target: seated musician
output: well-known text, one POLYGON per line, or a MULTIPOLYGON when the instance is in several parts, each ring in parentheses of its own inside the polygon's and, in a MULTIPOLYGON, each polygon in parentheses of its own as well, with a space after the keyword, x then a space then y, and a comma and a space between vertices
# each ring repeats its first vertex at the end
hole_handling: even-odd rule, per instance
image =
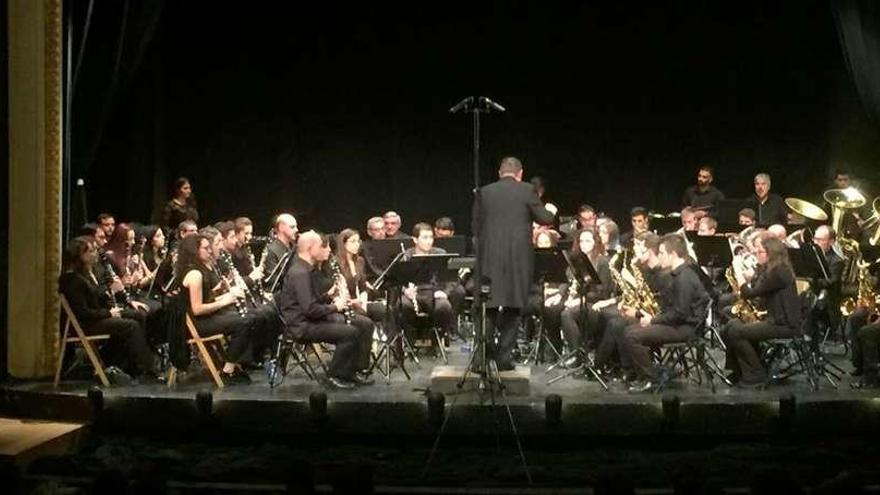
POLYGON ((280 275, 279 266, 280 262, 287 256, 292 255, 298 234, 298 225, 294 216, 287 213, 283 213, 276 216, 274 225, 275 231, 275 237, 266 247, 260 262, 259 270, 263 275, 263 286, 268 289, 273 286, 280 275))
POLYGON ((742 208, 738 213, 738 224, 743 227, 752 227, 756 226, 756 214, 754 210, 750 208, 742 208))
POLYGON ((880 290, 880 278, 869 275, 866 283, 869 288, 869 292, 864 299, 857 299, 857 308, 849 315, 847 323, 847 334, 850 340, 851 348, 851 358, 854 369, 851 374, 861 378, 852 383, 852 387, 858 389, 880 387, 880 362, 878 358, 880 352, 880 307, 872 303, 880 290))
POLYGON ((663 237, 659 249, 659 258, 663 267, 669 269, 672 280, 665 290, 661 298, 661 308, 659 314, 654 315, 642 314, 638 324, 629 326, 625 331, 623 352, 628 354, 637 374, 644 382, 631 387, 631 391, 643 391, 655 389, 658 380, 662 381, 665 377, 662 372, 653 366, 650 349, 668 343, 685 342, 694 336, 695 330, 705 322, 710 298, 696 272, 696 268, 687 261, 689 255, 685 241, 680 235, 672 234, 663 237))
POLYGON ((560 233, 564 235, 568 238, 572 238, 578 230, 593 228, 598 225, 597 219, 597 215, 593 207, 587 204, 581 204, 578 208, 577 214, 575 218, 560 225, 559 229, 560 233))
MULTIPOLYGON (((603 317, 606 322, 605 329, 595 354, 595 365, 600 368, 608 369, 617 366, 623 371, 632 372, 632 364, 627 353, 621 352, 625 328, 639 323, 642 315, 642 308, 627 304, 622 298, 618 297, 617 306, 603 310, 603 317)), ((654 297, 655 301, 659 301, 660 296, 671 281, 669 270, 662 268, 659 256, 659 247, 661 243, 661 237, 651 232, 643 232, 636 237, 632 253, 633 257, 629 266, 622 266, 614 268, 621 271, 626 268, 631 273, 637 269, 641 271, 642 277, 654 297)), ((629 285, 627 290, 633 290, 634 280, 626 280, 629 285)), ((618 287, 618 294, 622 294, 623 287, 618 287)))
POLYGON ((449 217, 439 217, 434 223, 433 229, 434 231, 434 237, 438 239, 443 238, 451 237, 455 235, 455 226, 453 220, 449 217))
POLYGON ((346 287, 349 292, 349 299, 358 301, 354 308, 358 313, 367 315, 374 322, 383 324, 386 314, 386 308, 384 302, 369 299, 370 292, 367 286, 367 271, 365 259, 361 254, 361 241, 359 233, 353 229, 345 229, 337 236, 336 251, 336 256, 339 262, 341 272, 345 279, 346 287))
POLYGON ((771 186, 771 179, 768 173, 759 173, 754 178, 754 194, 745 201, 745 206, 753 211, 756 225, 764 227, 771 225, 775 223, 784 224, 787 222, 787 214, 788 210, 782 197, 775 193, 770 192, 771 186))
MULTIPOLYGON (((452 306, 447 293, 440 289, 439 283, 436 279, 416 286, 411 284, 404 289, 401 301, 402 319, 404 330, 410 333, 414 330, 414 324, 418 316, 429 316, 432 325, 441 328, 447 336, 454 333, 454 316, 452 306)), ((420 222, 413 227, 413 237, 415 246, 406 250, 404 259, 408 260, 417 255, 436 254, 444 254, 444 250, 433 246, 434 241, 433 230, 430 224, 420 222)))
POLYGON ((680 215, 681 215, 680 219, 682 225, 681 230, 687 232, 694 232, 698 231, 698 222, 699 224, 698 210, 690 207, 686 207, 681 210, 680 215))
POLYGON ((648 211, 642 207, 635 207, 630 211, 631 225, 632 230, 631 230, 621 235, 620 240, 620 244, 625 248, 630 249, 633 247, 633 243, 635 236, 642 232, 645 232, 649 230, 648 211))
MULTIPOLYGON (((579 349, 586 350, 587 344, 591 342, 594 348, 601 339, 602 330, 599 311, 606 305, 596 305, 610 298, 613 289, 607 256, 599 235, 594 229, 588 230, 584 229, 577 232, 571 251, 571 257, 574 261, 579 257, 586 256, 596 269, 599 279, 587 285, 587 281, 577 279, 569 266, 569 282, 563 310, 560 315, 561 331, 570 352, 579 349)), ((572 365, 577 363, 566 363, 572 365)))
POLYGON ((112 264, 114 271, 119 277, 130 297, 146 302, 146 291, 153 277, 148 278, 149 271, 143 261, 142 257, 136 250, 135 231, 129 223, 120 223, 114 229, 105 247, 106 254, 112 264))
POLYGON ((272 347, 282 329, 280 320, 273 305, 266 302, 260 287, 256 285, 249 286, 245 277, 237 270, 231 253, 239 247, 237 238, 235 234, 235 224, 231 221, 218 222, 215 228, 211 228, 209 232, 202 232, 212 239, 212 248, 215 258, 215 266, 218 274, 230 285, 238 285, 244 291, 248 317, 257 319, 251 338, 253 355, 245 356, 246 361, 258 363, 272 347))
POLYGON ((108 334, 117 347, 125 350, 125 357, 119 361, 110 356, 108 362, 119 365, 133 375, 140 375, 143 381, 156 381, 156 359, 146 340, 143 312, 136 310, 141 303, 135 303, 130 307, 121 307, 116 304, 108 286, 99 281, 93 270, 98 262, 98 253, 92 237, 81 236, 73 239, 65 249, 64 254, 62 273, 59 279, 59 290, 66 298, 74 315, 87 335, 108 334))
POLYGON ((824 291, 826 297, 821 297, 813 309, 808 315, 808 320, 805 326, 812 336, 817 336, 820 332, 819 325, 830 326, 836 328, 841 317, 839 308, 843 292, 853 288, 842 286, 843 273, 846 263, 842 253, 838 253, 837 236, 833 228, 826 225, 821 225, 815 229, 813 241, 824 256, 825 266, 828 272, 827 277, 823 276, 818 278, 814 281, 814 287, 819 291, 824 291))
POLYGON ((401 231, 402 220, 399 214, 394 211, 388 211, 383 216, 385 234, 385 238, 390 239, 404 239, 408 236, 401 231))
POLYGON ((759 267, 755 272, 748 271, 744 274, 749 283, 740 288, 740 296, 748 301, 761 296, 768 313, 763 320, 750 323, 745 323, 738 318, 730 321, 722 330, 722 335, 727 347, 727 368, 732 370, 731 380, 745 386, 753 386, 765 384, 767 377, 766 370, 761 360, 757 343, 772 338, 784 338, 798 336, 801 332, 801 303, 797 293, 794 275, 785 245, 776 238, 768 237, 758 242, 755 253, 759 267))
POLYGON ((166 238, 162 228, 156 225, 150 225, 145 228, 146 244, 143 250, 142 258, 147 271, 144 283, 148 284, 148 288, 153 286, 157 275, 159 266, 163 263, 167 255, 166 238))
POLYGON ((597 225, 599 237, 606 251, 606 255, 610 257, 617 253, 622 247, 620 243, 620 235, 619 228, 616 222, 606 217, 604 217, 597 220, 597 225))
POLYGON ((215 266, 214 248, 219 249, 220 237, 218 232, 212 240, 201 234, 187 236, 179 244, 175 272, 180 279, 182 288, 180 296, 186 298, 198 332, 203 337, 222 333, 230 340, 225 353, 225 360, 221 374, 224 384, 248 384, 252 381, 241 366, 252 352, 252 339, 259 320, 247 314, 244 289, 237 286, 231 286, 220 277, 215 266))
POLYGON ((234 265, 239 272, 244 278, 249 287, 255 284, 260 285, 263 275, 256 265, 253 252, 250 247, 253 236, 253 225, 252 220, 247 217, 239 217, 234 220, 236 244, 235 248, 230 251, 234 265))
POLYGON ((708 216, 704 216, 699 220, 697 232, 698 236, 713 236, 716 234, 718 223, 714 218, 708 216))
MULTIPOLYGON (((372 384, 366 372, 370 364, 373 324, 367 317, 357 314, 351 316, 350 324, 346 323, 342 313, 348 308, 347 299, 337 294, 338 288, 335 284, 329 292, 323 289, 328 285, 318 266, 330 258, 330 248, 326 238, 313 231, 308 231, 299 236, 293 261, 285 275, 281 290, 276 297, 276 302, 284 318, 285 332, 299 341, 334 343, 335 347, 328 371, 328 380, 335 388, 350 389, 359 384, 372 384)), ((360 302, 352 299, 355 306, 360 302)))

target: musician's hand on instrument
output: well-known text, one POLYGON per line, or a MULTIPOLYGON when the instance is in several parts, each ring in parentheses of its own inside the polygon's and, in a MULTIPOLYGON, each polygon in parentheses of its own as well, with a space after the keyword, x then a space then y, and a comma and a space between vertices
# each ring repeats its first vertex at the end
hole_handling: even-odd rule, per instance
POLYGON ((554 216, 557 215, 558 211, 558 207, 552 203, 547 202, 544 206, 547 211, 551 212, 554 216))
POLYGON ((112 318, 121 318, 122 313, 122 309, 118 307, 114 307, 110 309, 110 313, 112 318))
POLYGON ((631 307, 625 306, 623 306, 620 313, 629 318, 633 318, 633 320, 636 316, 636 309, 631 307))
POLYGON ((438 290, 434 292, 434 297, 437 299, 447 299, 448 297, 446 293, 440 290, 438 290))
POLYGON ((241 299, 245 297, 245 293, 243 288, 238 286, 233 286, 229 288, 229 290, 228 294, 232 295, 235 299, 241 299))
POLYGON ((338 297, 334 299, 333 304, 336 307, 337 311, 341 312, 345 310, 347 306, 347 304, 343 297, 338 297))
POLYGON ((221 305, 226 306, 230 305, 235 303, 237 299, 232 292, 227 292, 215 298, 215 301, 221 303, 221 305))
POLYGON ((546 298, 544 303, 545 307, 549 307, 554 306, 560 303, 561 301, 561 294, 557 293, 555 294, 550 296, 546 298))
POLYGON ((403 293, 405 296, 411 300, 415 299, 417 295, 417 289, 414 285, 410 284, 408 287, 404 288, 403 293))
POLYGON ((253 281, 257 281, 263 278, 264 275, 261 267, 257 267, 247 276, 253 281))
POLYGON ((350 307, 356 310, 361 311, 365 311, 366 305, 366 301, 362 300, 358 298, 353 298, 355 299, 350 299, 348 302, 350 307))
POLYGON ((580 305, 580 298, 570 297, 565 301, 565 307, 568 308, 572 308, 576 307, 580 305))
POLYGON ((338 285, 334 284, 327 293, 327 297, 331 298, 331 299, 335 297, 339 292, 339 288, 338 285))
POLYGON ((608 299, 600 301, 599 301, 595 303, 591 306, 594 311, 599 311, 614 304, 616 302, 615 299, 608 299))
POLYGON ((649 315, 643 315, 640 320, 639 322, 640 326, 644 328, 651 324, 653 318, 649 315))
POLYGON ((114 276, 111 283, 110 288, 113 293, 116 293, 121 291, 124 290, 124 286, 122 282, 118 276, 114 276))
POLYGON ((137 301, 131 301, 130 305, 136 310, 144 311, 145 312, 149 311, 149 307, 147 304, 137 301))

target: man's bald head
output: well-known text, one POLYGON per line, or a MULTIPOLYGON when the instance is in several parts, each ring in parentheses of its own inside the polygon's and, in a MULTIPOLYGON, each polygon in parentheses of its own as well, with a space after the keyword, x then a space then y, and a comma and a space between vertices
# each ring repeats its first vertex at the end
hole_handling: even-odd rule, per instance
POLYGON ((774 224, 769 226, 767 230, 768 232, 781 241, 785 243, 787 236, 787 230, 783 225, 779 224, 774 224))
POLYGON ((294 216, 288 213, 281 213, 276 217, 275 226, 276 235, 284 242, 288 245, 297 239, 298 227, 297 222, 294 216))
POLYGON ((300 235, 297 241, 297 253, 301 255, 308 255, 315 247, 319 247, 322 243, 321 237, 317 232, 310 230, 300 235))

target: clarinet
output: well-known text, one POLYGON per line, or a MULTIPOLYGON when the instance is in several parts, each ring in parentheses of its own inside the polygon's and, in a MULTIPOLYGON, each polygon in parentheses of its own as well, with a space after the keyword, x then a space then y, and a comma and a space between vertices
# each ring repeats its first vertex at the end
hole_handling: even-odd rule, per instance
POLYGON ((337 258, 334 256, 329 259, 329 266, 333 276, 337 283, 340 293, 340 295, 344 297, 346 301, 346 307, 343 311, 343 314, 346 324, 351 324, 353 313, 352 309, 349 307, 348 302, 350 295, 348 291, 347 284, 343 274, 341 273, 341 269, 337 258))
MULTIPOLYGON (((105 251, 100 252, 100 260, 105 270, 105 282, 108 287, 108 291, 115 302, 115 298, 110 287, 113 283, 113 279, 117 278, 117 275, 114 270, 112 264, 107 256, 105 251)), ((131 298, 124 286, 119 293, 125 307, 131 306, 131 298)))
MULTIPOLYGON (((245 291, 250 293, 253 301, 256 306, 259 303, 265 302, 261 289, 263 285, 263 281, 267 279, 264 273, 261 278, 255 281, 255 283, 252 288, 245 285, 245 291)), ((245 251, 250 260, 252 269, 256 267, 255 261, 255 257, 251 248, 250 243, 244 245, 245 251)), ((228 262, 234 269, 234 265, 232 261, 231 256, 228 252, 224 252, 228 257, 228 262)), ((269 247, 264 248, 263 255, 259 266, 262 268, 265 257, 265 250, 269 247)))
MULTIPOLYGON (((226 270, 225 271, 232 277, 232 286, 237 286, 243 282, 227 252, 222 251, 218 261, 219 261, 227 265, 226 270)), ((248 313, 248 303, 247 296, 248 292, 246 287, 244 291, 245 295, 244 299, 236 298, 235 303, 236 310, 242 318, 246 317, 248 313)), ((221 274, 218 266, 217 274, 228 280, 228 279, 221 274)))

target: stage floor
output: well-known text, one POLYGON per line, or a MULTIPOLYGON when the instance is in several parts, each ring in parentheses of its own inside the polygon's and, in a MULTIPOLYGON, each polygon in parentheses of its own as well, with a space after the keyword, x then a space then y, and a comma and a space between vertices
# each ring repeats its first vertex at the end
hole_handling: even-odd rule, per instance
MULTIPOLYGON (((880 430, 880 391, 852 390, 847 372, 835 389, 823 379, 818 390, 811 390, 804 376, 797 376, 763 390, 731 388, 717 380, 714 394, 706 382, 700 385, 679 377, 660 393, 629 393, 622 382, 609 382, 610 391, 604 391, 596 381, 569 377, 550 385, 548 381, 561 371, 547 372, 547 365, 532 366, 529 396, 494 396, 495 405, 509 404, 517 428, 524 434, 624 436, 675 432, 686 434, 749 435, 804 428, 814 433, 880 430), (546 416, 545 399, 552 393, 562 398, 561 422, 546 416), (780 399, 793 396, 794 400, 780 408, 780 399)), ((203 373, 192 373, 173 388, 162 385, 113 386, 103 390, 102 421, 113 423, 121 422, 129 427, 187 429, 205 418, 194 400, 199 392, 212 392, 211 421, 231 428, 299 433, 332 430, 338 433, 365 434, 434 434, 439 423, 430 415, 426 395, 434 365, 443 363, 437 358, 422 355, 420 365, 408 364, 411 381, 399 370, 394 370, 389 384, 377 373, 375 384, 351 390, 337 390, 326 387, 322 380, 312 382, 297 368, 277 388, 269 388, 265 371, 252 371, 253 384, 216 389, 203 373), (309 397, 315 392, 325 392, 327 401, 326 415, 318 414, 309 397)), ((69 380, 56 389, 46 382, 7 383, 0 404, 7 415, 58 420, 88 420, 97 417, 87 393, 94 383, 69 380)), ((493 414, 491 393, 472 391, 445 395, 446 413, 450 418, 446 428, 452 434, 486 434, 496 430, 497 409, 493 414)), ((463 366, 469 359, 458 341, 448 348, 449 364, 463 366)), ((852 368, 837 348, 827 357, 848 372, 852 368)), ((712 351, 721 364, 724 358, 712 351)))

